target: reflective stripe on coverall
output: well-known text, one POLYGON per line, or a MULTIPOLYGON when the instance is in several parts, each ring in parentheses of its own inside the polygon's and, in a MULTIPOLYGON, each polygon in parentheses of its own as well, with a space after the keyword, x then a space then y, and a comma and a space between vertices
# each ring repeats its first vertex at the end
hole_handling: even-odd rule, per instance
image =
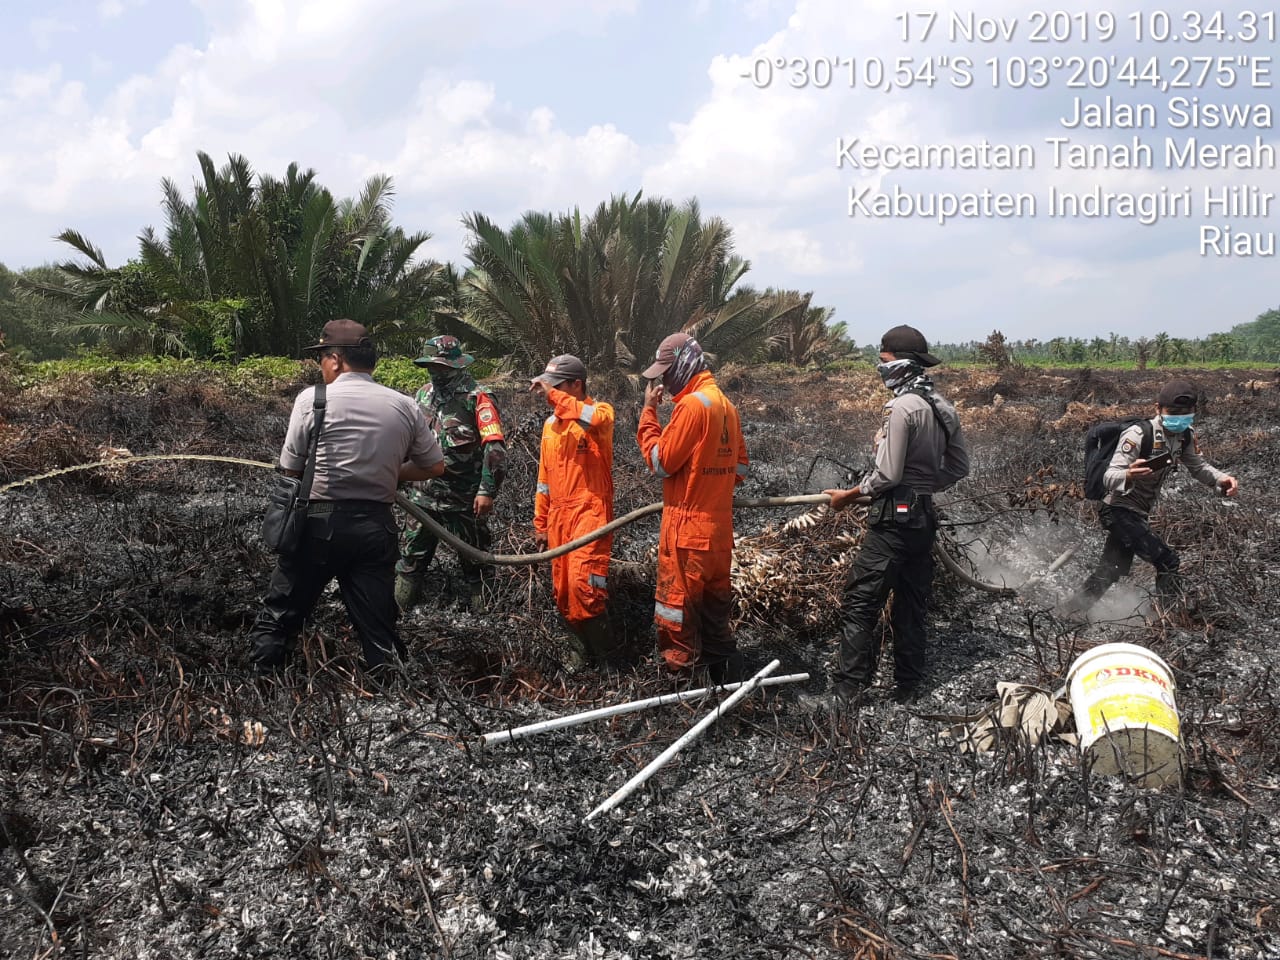
POLYGON ((736 649, 729 623, 732 610, 731 566, 733 543, 732 501, 735 487, 745 478, 749 462, 736 408, 722 393, 710 372, 702 371, 675 398, 675 408, 665 429, 661 427, 654 409, 643 408, 636 437, 648 469, 663 479, 664 508, 660 534, 655 612, 659 651, 672 671, 725 659, 736 649))
MULTIPOLYGON (((552 386, 546 391, 556 410, 545 422, 542 433, 537 491, 535 496, 534 529, 547 534, 547 546, 552 549, 601 527, 613 519, 612 445, 614 422, 614 408, 589 397, 582 401, 552 386)), ((551 561, 553 588, 558 609, 571 627, 605 614, 612 534, 551 561)))

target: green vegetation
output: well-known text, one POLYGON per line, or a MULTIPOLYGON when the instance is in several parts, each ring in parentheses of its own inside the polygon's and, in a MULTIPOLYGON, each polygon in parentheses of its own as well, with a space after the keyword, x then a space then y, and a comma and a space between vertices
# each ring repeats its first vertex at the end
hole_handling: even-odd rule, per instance
POLYGON ((720 358, 747 361, 779 358, 789 352, 804 363, 834 359, 850 347, 842 329, 828 326, 830 310, 810 309, 810 294, 738 286, 751 264, 732 253, 732 232, 720 218, 704 219, 695 200, 678 207, 665 199, 642 199, 638 193, 634 198, 614 197, 585 219, 578 209, 563 215, 530 212, 505 232, 478 212, 465 221, 473 236, 467 252, 473 266, 461 280, 461 312, 447 326, 483 353, 508 358, 512 366, 526 372, 540 369, 549 353, 573 352, 594 369, 642 367, 665 335, 684 328, 697 337, 707 351, 720 358))
POLYGON ((424 337, 445 331, 458 333, 474 353, 502 367, 531 371, 556 352, 576 352, 596 370, 641 364, 667 333, 687 328, 720 360, 787 359, 799 364, 818 364, 847 354, 853 348, 843 325, 830 323, 831 309, 811 307, 811 294, 740 286, 750 264, 732 253, 732 231, 718 217, 704 220, 694 200, 679 207, 664 199, 613 198, 590 216, 531 212, 506 231, 477 212, 468 217, 470 266, 460 274, 450 265, 414 260, 427 233, 408 234, 390 222, 391 179, 373 176, 358 198, 339 201, 294 163, 282 179, 253 172, 245 158, 235 156, 220 170, 201 152, 200 178, 190 199, 170 180, 162 182, 164 230, 143 229, 137 257, 120 266, 109 266, 98 246, 72 228, 57 237, 80 257, 20 275, 0 274, 0 325, 13 352, 26 359, 49 359, 85 349, 115 357, 167 356, 236 361, 251 355, 296 355, 326 320, 345 315, 366 325, 385 356, 415 356, 424 337))
POLYGON ((986 341, 936 345, 932 352, 950 363, 975 362, 1001 368, 1019 364, 1031 366, 1101 366, 1135 369, 1188 366, 1205 367, 1250 367, 1280 363, 1280 310, 1270 310, 1251 323, 1237 326, 1229 333, 1213 333, 1202 339, 1174 338, 1163 332, 1134 339, 1113 333, 1106 338, 1057 337, 1047 341, 1032 339, 1011 342, 999 331, 993 331, 986 341))
MULTIPOLYGON (((72 358, 33 362, 17 360, 10 364, 8 381, 20 389, 67 379, 78 380, 105 386, 136 386, 141 391, 151 390, 158 381, 201 381, 237 386, 253 392, 275 392, 295 390, 303 385, 320 381, 319 368, 314 362, 283 357, 249 357, 239 361, 200 360, 167 356, 149 356, 125 359, 98 354, 86 354, 72 358)), ((377 382, 411 395, 428 380, 428 374, 406 357, 388 357, 380 360, 373 376, 377 382)), ((493 364, 478 360, 471 369, 481 378, 494 373, 493 364)))
POLYGON ((244 157, 233 156, 220 171, 204 153, 198 155, 202 178, 189 201, 169 179, 163 182, 165 230, 143 229, 138 257, 119 267, 108 266, 99 248, 72 228, 57 237, 82 257, 55 265, 56 277, 21 278, 18 286, 75 313, 58 331, 68 339, 125 357, 149 354, 237 360, 249 354, 296 354, 328 319, 344 315, 367 325, 386 347, 408 350, 428 332, 433 309, 451 303, 457 283, 449 267, 429 261, 413 263, 416 252, 430 237, 425 233, 408 234, 390 222, 391 178, 373 176, 358 198, 338 201, 315 181, 315 173, 290 165, 283 179, 254 174, 244 157))
MULTIPOLYGON (((534 371, 556 352, 575 352, 594 370, 641 368, 664 336, 681 328, 694 334, 717 360, 831 367, 876 357, 874 344, 859 350, 831 308, 813 305, 811 292, 745 286, 750 263, 733 252, 732 229, 718 217, 704 217, 695 199, 679 205, 661 198, 613 197, 590 214, 529 212, 505 230, 477 211, 464 219, 470 235, 465 269, 416 258, 429 233, 408 233, 391 222, 392 179, 372 176, 358 197, 339 200, 293 163, 282 178, 254 173, 245 158, 233 155, 221 170, 199 152, 199 178, 189 199, 171 180, 162 181, 164 229, 143 229, 136 258, 113 268, 86 236, 70 228, 58 236, 79 258, 14 274, 0 265, 0 347, 20 363, 97 354, 115 361, 148 357, 272 364, 252 357, 297 356, 326 320, 345 315, 367 326, 385 358, 378 377, 403 389, 415 389, 422 375, 410 362, 428 335, 453 332, 492 370, 534 371)), ((1009 340, 998 330, 982 342, 936 345, 933 352, 948 362, 990 365, 1160 367, 1280 363, 1280 308, 1201 340, 1155 335, 1009 340)))

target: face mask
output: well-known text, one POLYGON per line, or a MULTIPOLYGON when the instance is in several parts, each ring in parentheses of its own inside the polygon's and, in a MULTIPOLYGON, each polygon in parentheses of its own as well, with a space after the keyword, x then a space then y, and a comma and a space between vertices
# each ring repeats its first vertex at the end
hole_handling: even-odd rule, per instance
POLYGON ((1182 433, 1191 427, 1194 421, 1194 414, 1174 415, 1170 414, 1166 414, 1162 416, 1162 422, 1164 429, 1168 432, 1178 434, 1182 433))
POLYGON ((438 389, 445 390, 453 389, 466 375, 465 370, 452 368, 440 365, 429 365, 427 369, 432 382, 438 389))
POLYGON ((695 341, 691 341, 677 350, 674 361, 662 375, 664 389, 668 395, 673 398, 683 390, 696 375, 707 368, 706 361, 701 346, 695 341))
POLYGON ((877 363, 876 369, 882 380, 888 388, 894 389, 921 373, 922 369, 910 359, 901 358, 888 362, 877 363))

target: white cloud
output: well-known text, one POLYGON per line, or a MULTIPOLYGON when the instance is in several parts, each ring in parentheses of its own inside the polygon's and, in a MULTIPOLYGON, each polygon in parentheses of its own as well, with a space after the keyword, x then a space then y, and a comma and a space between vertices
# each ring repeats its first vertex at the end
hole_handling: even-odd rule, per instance
MULTIPOLYGON (((1203 330, 1205 315, 1239 323, 1246 304, 1262 308, 1264 262, 1204 261, 1194 252, 1191 223, 1146 229, 1117 222, 1004 220, 939 226, 922 222, 850 220, 844 197, 850 185, 928 190, 1087 188, 1155 190, 1222 181, 1218 174, 1157 171, 1053 171, 1042 150, 1037 170, 995 174, 836 169, 835 138, 860 136, 867 143, 1038 141, 1054 128, 1063 90, 1001 96, 984 89, 878 93, 849 88, 842 76, 825 89, 792 89, 776 58, 891 57, 947 45, 905 46, 897 36, 897 0, 697 0, 683 11, 707 31, 733 15, 735 31, 791 9, 784 26, 749 49, 727 46, 706 61, 703 83, 665 117, 629 115, 611 106, 590 112, 593 77, 579 68, 579 43, 612 42, 635 26, 650 30, 670 19, 668 9, 631 0, 438 0, 192 0, 203 19, 199 36, 145 38, 150 62, 126 46, 97 48, 76 23, 51 14, 26 24, 32 49, 59 52, 0 69, 0 220, 0 261, 21 266, 52 254, 40 241, 65 226, 82 226, 115 262, 135 253, 138 228, 160 219, 158 183, 165 175, 186 186, 196 173, 195 152, 244 154, 258 170, 279 175, 291 160, 316 168, 321 182, 341 195, 354 194, 371 172, 390 172, 398 182, 400 223, 437 234, 428 251, 457 262, 462 256, 461 214, 478 209, 504 225, 528 209, 561 210, 640 189, 678 201, 697 195, 706 215, 722 216, 734 227, 737 251, 754 262, 749 284, 814 289, 815 301, 870 323, 906 316, 947 317, 968 336, 1007 321, 1010 337, 1081 322, 1115 326, 1152 313, 1187 317, 1187 333, 1203 330), (562 88, 570 75, 587 95, 575 103, 540 94, 541 70, 518 76, 507 60, 539 43, 556 49, 544 72, 562 88), (749 78, 757 62, 773 82, 758 88, 749 78)), ((97 0, 95 27, 114 31, 143 0, 97 0)), ((618 56, 617 70, 639 78, 661 67, 640 44, 618 56)), ((981 13, 1026 17, 1023 0, 981 0, 981 13)), ((991 45, 974 45, 974 59, 993 54, 991 45)), ((1029 52, 1021 40, 1003 51, 1029 52)))
MULTIPOLYGON (((104 88, 87 89, 56 66, 10 74, 0 71, 0 120, 11 133, 0 147, 0 208, 10 229, 0 240, 0 261, 22 264, 50 255, 47 247, 32 255, 33 237, 45 237, 71 222, 114 208, 120 218, 113 235, 94 237, 114 262, 134 254, 137 229, 158 219, 159 180, 167 176, 186 186, 196 174, 195 152, 203 149, 220 163, 228 153, 242 153, 261 171, 279 175, 291 160, 316 167, 322 183, 342 195, 354 194, 371 171, 391 172, 399 181, 405 225, 441 232, 436 224, 407 218, 425 212, 452 225, 463 208, 489 208, 486 187, 492 182, 512 215, 540 202, 565 205, 583 198, 574 185, 607 191, 622 168, 637 169, 636 145, 613 126, 601 123, 573 132, 558 127, 551 105, 518 115, 500 104, 483 54, 465 55, 459 39, 471 36, 481 14, 466 0, 424 4, 409 0, 232 0, 194 0, 206 19, 208 41, 198 46, 177 42, 157 65, 104 88), (384 73, 417 69, 435 60, 462 61, 460 71, 433 74, 416 99, 402 95, 384 73), (409 185, 424 193, 450 187, 456 193, 419 199, 405 195, 409 185)), ((495 0, 483 11, 485 42, 501 48, 602 25, 635 12, 635 0, 549 0, 534 7, 517 0, 495 0)), ((70 22, 46 17, 29 24, 37 45, 76 27, 70 22)), ((119 18, 140 0, 103 0, 95 9, 103 19, 119 18)))
MULTIPOLYGON (((979 83, 961 94, 944 88, 889 93, 851 88, 839 71, 826 89, 790 86, 790 63, 821 58, 879 58, 891 66, 899 54, 965 52, 978 64, 995 53, 1032 53, 1023 40, 1002 47, 903 46, 895 18, 906 8, 888 0, 852 4, 838 0, 798 0, 786 26, 748 51, 725 52, 709 66, 707 97, 671 126, 672 143, 644 172, 645 188, 682 197, 696 193, 706 211, 727 216, 735 227, 739 252, 754 260, 749 280, 761 285, 785 273, 816 289, 815 302, 853 300, 874 315, 947 315, 975 331, 1006 314, 1011 334, 1034 333, 1049 320, 1066 330, 1082 318, 1118 329, 1134 320, 1136 302, 1144 297, 1165 301, 1192 330, 1203 329, 1204 317, 1189 314, 1188 276, 1217 274, 1231 266, 1205 263, 1194 249, 1194 226, 1187 221, 1149 229, 1114 220, 1049 220, 1042 207, 1048 184, 1070 189, 1176 190, 1224 179, 1211 171, 1052 170, 1046 147, 1037 151, 1037 169, 1005 172, 836 170, 834 143, 839 135, 872 144, 1026 142, 1041 146, 1043 137, 1062 132, 1057 120, 1069 101, 1063 92, 996 93, 979 83), (843 201, 848 187, 888 189, 895 185, 924 192, 991 190, 1033 192, 1041 204, 1035 220, 1011 218, 939 226, 923 221, 849 219, 843 201), (1035 318, 1012 305, 1048 297, 1035 318)), ((1018 17, 1024 37, 1028 26, 1023 2, 997 0, 978 5, 980 15, 1018 17)), ((1252 288, 1232 287, 1235 302, 1269 296, 1260 289, 1265 262, 1255 261, 1235 268, 1257 279, 1252 288)), ((943 37, 950 11, 940 11, 934 40, 943 37)), ((1193 293, 1193 300, 1208 306, 1218 294, 1193 293)), ((1226 178, 1263 184, 1265 180, 1247 173, 1226 178)))
POLYGON ((78 31, 78 25, 73 21, 53 16, 37 17, 29 22, 28 29, 37 50, 47 51, 54 47, 60 35, 72 34, 78 31))
POLYGON ((464 239, 458 212, 478 211, 504 225, 529 209, 559 211, 578 205, 588 208, 637 180, 641 165, 639 145, 610 124, 594 125, 577 134, 559 128, 553 111, 543 106, 521 114, 498 100, 492 87, 471 83, 451 85, 434 76, 423 81, 417 108, 403 129, 403 140, 393 158, 364 158, 364 171, 394 170, 403 195, 419 198, 409 202, 437 239, 428 251, 455 259, 464 239), (443 243, 454 243, 454 250, 441 249, 443 243))

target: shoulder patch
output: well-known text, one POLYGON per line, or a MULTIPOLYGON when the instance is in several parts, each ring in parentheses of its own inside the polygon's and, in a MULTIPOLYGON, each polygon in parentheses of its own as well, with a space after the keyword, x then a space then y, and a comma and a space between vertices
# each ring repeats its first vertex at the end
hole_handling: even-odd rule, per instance
POLYGON ((475 395, 477 424, 482 442, 500 441, 504 439, 502 426, 497 408, 488 394, 478 391, 475 395))
POLYGON ((1138 444, 1134 441, 1130 439, 1127 439, 1122 442, 1121 448, 1122 452, 1127 455, 1135 452, 1138 448, 1138 444))

